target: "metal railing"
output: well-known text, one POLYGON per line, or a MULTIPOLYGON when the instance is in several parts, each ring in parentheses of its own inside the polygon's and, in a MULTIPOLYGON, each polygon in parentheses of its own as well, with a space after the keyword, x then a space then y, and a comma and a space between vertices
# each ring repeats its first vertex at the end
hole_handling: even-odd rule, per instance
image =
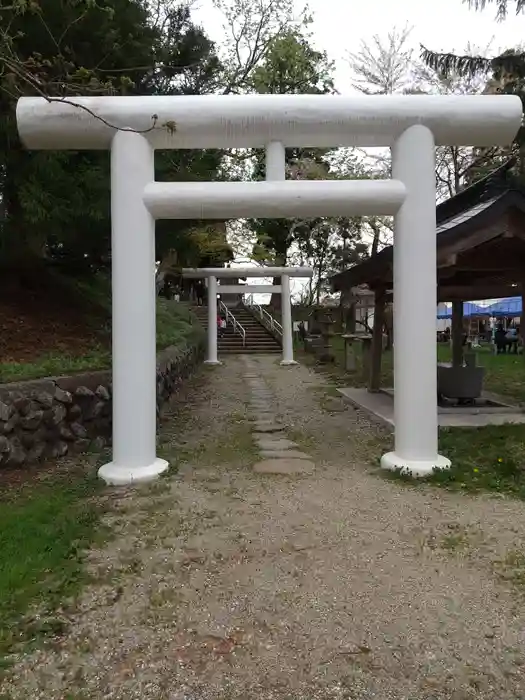
POLYGON ((233 327, 234 333, 238 333, 241 335, 243 342, 243 348, 246 344, 246 332, 244 328, 237 320, 222 300, 219 303, 219 311, 225 318, 227 326, 229 321, 231 322, 233 327))
POLYGON ((265 326, 272 332, 278 334, 282 339, 283 333, 283 329, 281 324, 263 307, 255 301, 252 294, 249 294, 244 301, 245 306, 251 308, 265 326))

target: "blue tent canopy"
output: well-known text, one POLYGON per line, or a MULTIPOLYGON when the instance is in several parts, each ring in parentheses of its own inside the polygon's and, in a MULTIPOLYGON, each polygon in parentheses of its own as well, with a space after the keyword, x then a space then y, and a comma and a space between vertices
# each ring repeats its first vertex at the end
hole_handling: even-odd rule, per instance
POLYGON ((521 316, 522 312, 522 297, 511 297, 509 298, 503 299, 498 302, 491 305, 487 308, 491 316, 498 317, 508 317, 521 316))
MULTIPOLYGON (((463 307, 463 316, 466 317, 481 317, 479 316, 490 317, 491 316, 490 307, 482 307, 477 305, 472 302, 464 302, 463 307)), ((453 308, 449 307, 446 312, 438 314, 437 317, 439 319, 452 319, 452 309, 453 308)))

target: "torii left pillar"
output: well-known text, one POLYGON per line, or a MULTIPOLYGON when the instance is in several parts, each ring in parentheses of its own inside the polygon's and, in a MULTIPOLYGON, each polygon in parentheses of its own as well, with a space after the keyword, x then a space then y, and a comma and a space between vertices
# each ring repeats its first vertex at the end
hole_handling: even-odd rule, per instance
POLYGON ((139 133, 128 131, 117 131, 113 139, 111 149, 112 284, 112 360, 113 460, 99 469, 99 476, 110 485, 120 485, 150 481, 169 468, 168 461, 156 458, 156 303, 155 280, 155 224, 143 201, 144 186, 154 181, 154 153, 148 141, 139 133))

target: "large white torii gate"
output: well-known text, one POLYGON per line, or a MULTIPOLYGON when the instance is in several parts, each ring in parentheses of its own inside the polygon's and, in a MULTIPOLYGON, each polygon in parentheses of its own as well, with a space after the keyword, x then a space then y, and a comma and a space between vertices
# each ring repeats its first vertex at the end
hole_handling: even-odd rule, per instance
POLYGON ((272 293, 281 293, 282 325, 283 330, 282 345, 283 358, 280 364, 284 366, 296 364, 293 352, 293 334, 290 277, 309 278, 313 277, 313 269, 306 267, 239 267, 237 268, 207 268, 183 269, 183 277, 190 278, 206 278, 208 283, 208 327, 207 331, 208 349, 206 364, 213 365, 221 364, 218 359, 217 344, 217 293, 244 293, 248 291, 259 294, 272 293), (281 285, 217 285, 217 277, 223 278, 244 277, 256 278, 281 277, 281 285))
POLYGON ((389 96, 265 95, 207 96, 122 96, 59 98, 20 98, 17 107, 17 125, 22 141, 28 149, 111 149, 112 274, 113 304, 113 460, 98 472, 110 484, 122 484, 153 479, 169 466, 156 456, 155 307, 155 218, 217 219, 376 215, 395 215, 394 250, 394 301, 395 451, 382 456, 383 468, 409 470, 415 475, 429 474, 434 467, 449 467, 449 461, 438 454, 437 391, 435 315, 437 300, 435 193, 435 145, 489 146, 510 144, 522 123, 521 99, 508 95, 458 96, 389 96), (283 147, 379 146, 392 148, 392 179, 367 181, 284 181, 281 165, 269 171, 267 182, 155 182, 154 149, 264 148, 280 154, 274 161, 282 163, 283 147))

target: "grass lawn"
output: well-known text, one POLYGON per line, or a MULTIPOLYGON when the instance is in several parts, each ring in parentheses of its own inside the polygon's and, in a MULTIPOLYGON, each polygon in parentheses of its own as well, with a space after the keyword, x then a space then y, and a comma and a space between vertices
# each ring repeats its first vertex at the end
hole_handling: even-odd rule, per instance
POLYGON ((508 493, 525 500, 525 425, 516 425, 508 424, 499 426, 486 426, 478 428, 441 428, 439 438, 441 452, 451 460, 452 466, 451 470, 438 472, 429 478, 430 482, 451 488, 472 491, 488 490, 508 493))
MULTIPOLYGON (((499 426, 487 426, 476 428, 439 428, 439 445, 440 453, 448 457, 452 464, 451 469, 435 471, 430 477, 413 479, 409 476, 387 471, 383 472, 385 478, 406 482, 414 485, 426 483, 456 491, 472 493, 491 492, 505 494, 525 500, 525 426, 508 424, 499 426)), ((393 435, 389 435, 381 444, 376 443, 370 447, 377 464, 382 453, 393 449, 393 435)))
MULTIPOLYGON (((72 374, 92 370, 103 370, 111 367, 110 337, 108 332, 107 342, 103 345, 96 341, 89 352, 80 355, 64 353, 55 353, 43 352, 32 362, 0 362, 0 383, 34 379, 52 376, 72 374)), ((157 307, 157 350, 173 345, 182 346, 194 340, 198 335, 203 333, 202 329, 193 317, 187 304, 179 303, 158 298, 157 307)))
POLYGON ((0 383, 4 383, 35 379, 47 377, 80 373, 84 371, 108 369, 111 365, 111 356, 108 349, 99 345, 94 347, 92 352, 78 356, 74 355, 54 353, 44 353, 32 362, 0 362, 0 383))
MULTIPOLYGON (((487 391, 497 394, 510 401, 525 404, 525 356, 512 354, 494 355, 489 347, 475 350, 477 357, 477 363, 485 368, 485 375, 484 386, 487 391)), ((390 351, 383 352, 381 386, 388 387, 393 387, 393 368, 392 355, 390 351)), ((333 338, 333 350, 338 370, 344 372, 344 343, 340 335, 333 338)), ((451 349, 447 344, 437 343, 438 361, 451 361, 451 349)), ((365 386, 366 382, 362 379, 359 367, 357 372, 347 374, 351 386, 365 386)))
MULTIPOLYGON (((101 455, 84 455, 61 461, 48 471, 46 465, 20 470, 0 471, 0 668, 9 663, 9 654, 48 637, 65 633, 67 620, 60 612, 66 602, 73 597, 87 577, 84 569, 83 555, 93 542, 106 534, 100 524, 103 499, 97 496, 103 485, 95 474, 101 455)), ((4 363, 0 368, 2 381, 17 380, 111 367, 111 356, 107 347, 98 346, 85 356, 43 355, 37 361, 25 363, 4 363)), ((199 338, 205 332, 193 318, 187 305, 159 300, 157 310, 157 346, 159 350, 172 345, 183 347, 199 338)))
MULTIPOLYGON (((452 460, 452 469, 438 472, 427 479, 419 480, 453 489, 473 492, 480 491, 494 491, 508 494, 525 499, 525 425, 488 426, 477 428, 441 428, 439 434, 440 452, 452 460)), ((485 390, 498 394, 512 402, 525 405, 525 357, 521 355, 493 355, 489 348, 477 350, 477 363, 485 367, 485 390)), ((333 349, 336 360, 335 366, 326 369, 335 383, 348 386, 365 386, 359 369, 353 374, 344 371, 344 346, 341 337, 334 337, 333 349)), ((392 353, 387 352, 383 354, 382 377, 382 387, 393 387, 392 353)), ((450 360, 450 347, 443 344, 438 344, 438 360, 446 361, 450 360)), ((392 446, 386 444, 378 449, 378 455, 392 446)), ((390 478, 408 479, 391 473, 390 478)), ((311 356, 304 356, 308 362, 312 362, 311 356)))
POLYGON ((189 304, 181 302, 170 301, 163 299, 158 299, 157 304, 157 350, 172 346, 182 347, 194 342, 204 337, 205 331, 191 311, 189 304))
POLYGON ((74 464, 60 464, 57 471, 49 472, 36 471, 20 481, 9 483, 3 474, 0 499, 0 664, 6 666, 6 656, 22 645, 36 643, 44 637, 65 633, 65 622, 56 612, 59 606, 76 593, 86 577, 83 566, 83 552, 101 535, 100 518, 102 507, 96 496, 101 487, 94 469, 94 457, 88 455, 76 459, 74 464))

